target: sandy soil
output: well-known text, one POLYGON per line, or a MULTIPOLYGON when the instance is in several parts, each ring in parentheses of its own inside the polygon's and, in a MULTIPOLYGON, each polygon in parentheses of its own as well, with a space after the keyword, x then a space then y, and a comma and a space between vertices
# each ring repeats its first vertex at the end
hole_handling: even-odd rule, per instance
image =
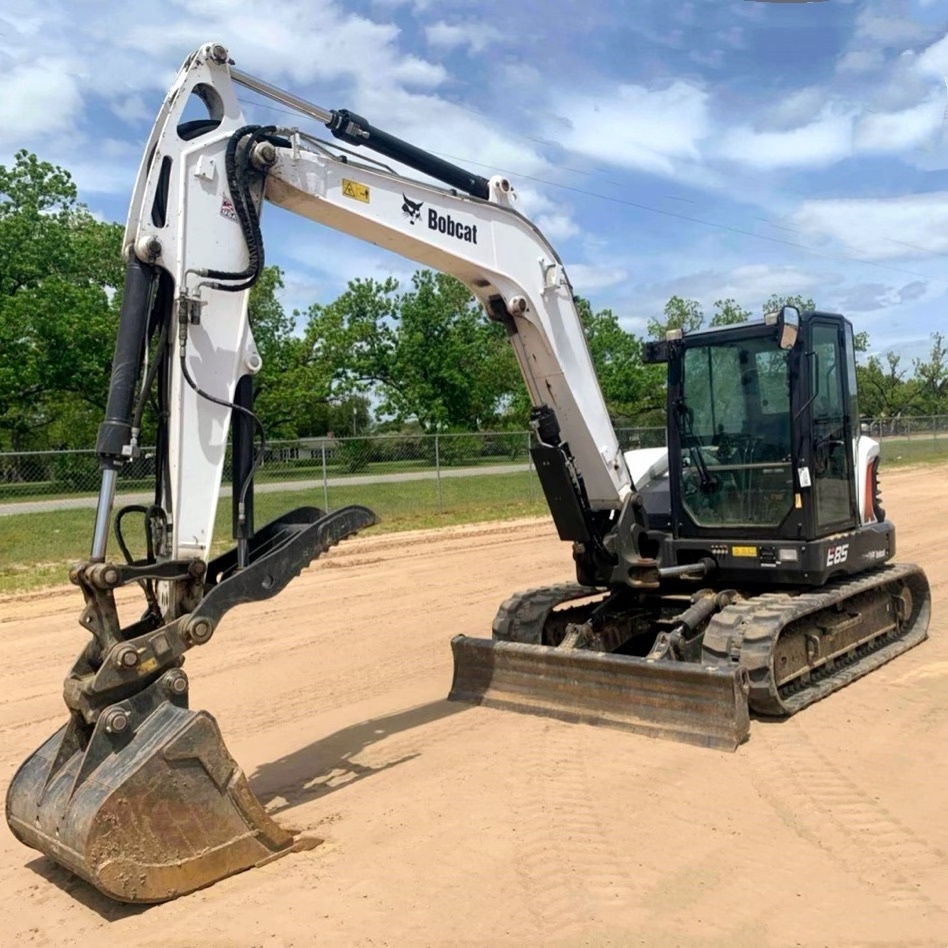
MULTIPOLYGON (((948 468, 887 474, 884 502, 899 527, 900 559, 922 563, 931 578, 935 600, 931 639, 874 674, 782 724, 753 721, 751 739, 732 755, 612 731, 448 703, 451 669, 449 638, 456 633, 486 636, 497 604, 515 589, 572 578, 570 553, 545 520, 352 540, 304 573, 278 599, 232 612, 209 645, 188 655, 193 706, 212 710, 259 797, 276 818, 326 839, 324 844, 176 901, 144 909, 119 906, 0 831, 0 944, 212 948, 288 948, 315 945, 947 945, 948 932, 948 640, 946 628, 948 468)), ((3 792, 17 764, 64 720, 61 679, 82 642, 78 591, 67 587, 47 595, 0 600, 0 779, 3 792)))

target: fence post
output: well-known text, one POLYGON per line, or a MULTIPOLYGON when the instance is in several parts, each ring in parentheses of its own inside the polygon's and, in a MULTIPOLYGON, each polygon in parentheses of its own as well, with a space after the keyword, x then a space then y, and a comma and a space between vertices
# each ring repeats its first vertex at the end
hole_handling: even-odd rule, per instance
POLYGON ((328 491, 327 465, 326 448, 325 441, 321 445, 322 477, 324 501, 324 510, 328 512, 329 508, 328 491))
POLYGON ((435 433, 434 438, 436 475, 437 489, 437 510, 440 515, 442 512, 442 490, 440 464, 440 446, 438 433, 435 433))
POLYGON ((528 470, 528 497, 531 504, 534 499, 534 492, 535 488, 534 481, 531 448, 531 434, 527 430, 526 437, 526 451, 528 470))

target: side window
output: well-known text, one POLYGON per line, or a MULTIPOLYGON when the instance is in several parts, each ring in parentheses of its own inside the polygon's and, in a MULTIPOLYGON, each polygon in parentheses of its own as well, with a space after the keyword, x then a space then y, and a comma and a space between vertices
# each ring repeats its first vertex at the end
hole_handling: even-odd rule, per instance
POLYGON ((843 379, 846 372, 839 333, 835 326, 815 324, 812 330, 812 347, 815 358, 811 364, 815 377, 811 382, 815 395, 812 405, 813 431, 813 489, 818 529, 852 523, 851 451, 846 442, 845 409, 843 379))
POLYGON ((817 377, 815 386, 817 393, 814 405, 814 415, 820 419, 826 419, 841 416, 843 412, 842 382, 839 369, 838 335, 835 328, 827 326, 815 326, 813 332, 813 348, 816 354, 815 370, 817 377))

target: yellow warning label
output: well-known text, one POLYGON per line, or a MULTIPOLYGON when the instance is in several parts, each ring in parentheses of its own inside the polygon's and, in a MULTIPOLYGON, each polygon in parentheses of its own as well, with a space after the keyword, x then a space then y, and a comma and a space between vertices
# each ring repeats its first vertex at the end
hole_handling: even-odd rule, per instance
POLYGON ((370 194, 368 186, 344 178, 342 181, 342 192, 344 196, 366 203, 370 201, 370 194))
POLYGON ((757 548, 754 546, 732 546, 731 551, 732 555, 736 557, 755 557, 757 554, 757 548))

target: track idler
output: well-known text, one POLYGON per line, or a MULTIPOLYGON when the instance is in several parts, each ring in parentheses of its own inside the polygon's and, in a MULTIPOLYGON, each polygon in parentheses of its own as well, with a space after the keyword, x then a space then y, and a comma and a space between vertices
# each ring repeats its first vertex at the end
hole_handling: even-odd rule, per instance
POLYGON ((266 599, 276 594, 310 562, 334 544, 378 520, 371 510, 353 505, 327 514, 316 508, 300 508, 262 528, 250 542, 250 564, 238 569, 235 550, 205 564, 85 564, 73 576, 88 602, 81 621, 94 634, 65 681, 65 697, 71 719, 20 766, 9 787, 6 800, 6 819, 15 837, 88 881, 111 899, 133 903, 152 903, 173 899, 290 852, 313 846, 313 840, 299 839, 271 819, 252 792, 245 775, 227 751, 215 719, 205 711, 188 710, 188 679, 181 667, 185 650, 208 641, 225 612, 239 603, 266 599), (169 623, 148 615, 133 626, 119 631, 113 591, 127 582, 166 578, 174 572, 179 596, 194 598, 194 607, 169 623))

